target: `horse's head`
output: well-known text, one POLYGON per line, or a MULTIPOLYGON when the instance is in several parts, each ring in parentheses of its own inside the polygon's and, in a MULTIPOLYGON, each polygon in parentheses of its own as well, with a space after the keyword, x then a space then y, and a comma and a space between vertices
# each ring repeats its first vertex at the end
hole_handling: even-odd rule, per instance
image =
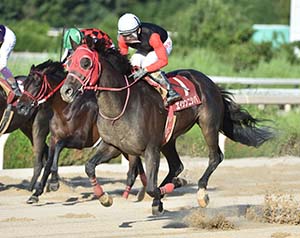
POLYGON ((68 59, 66 64, 68 73, 65 81, 63 85, 60 90, 61 95, 64 101, 71 103, 77 95, 84 90, 84 87, 91 86, 95 85, 99 78, 100 74, 101 67, 100 63, 98 59, 98 52, 94 50, 89 48, 87 44, 84 44, 77 47, 72 55, 68 59))
POLYGON ((62 63, 58 62, 54 62, 49 60, 37 66, 32 65, 31 69, 29 74, 24 82, 24 90, 23 94, 19 99, 17 106, 18 112, 24 116, 31 115, 40 104, 48 100, 61 86, 65 77, 64 67, 63 69, 62 63))

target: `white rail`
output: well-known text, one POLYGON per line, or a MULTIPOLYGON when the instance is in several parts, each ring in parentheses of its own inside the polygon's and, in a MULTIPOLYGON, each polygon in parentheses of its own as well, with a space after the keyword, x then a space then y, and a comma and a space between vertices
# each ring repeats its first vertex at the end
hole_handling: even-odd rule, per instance
POLYGON ((300 79, 296 78, 286 78, 288 79, 280 78, 256 78, 228 77, 212 76, 210 77, 216 84, 237 85, 241 85, 242 89, 229 89, 228 91, 232 92, 234 96, 235 101, 240 104, 259 104, 268 105, 266 104, 283 105, 300 104, 300 79), (259 88, 258 89, 259 85, 268 85, 270 88, 259 88), (289 88, 274 88, 280 86, 285 86, 283 85, 291 87, 289 88), (254 88, 253 85, 258 85, 254 88), (271 86, 275 86, 272 89, 271 86), (251 86, 253 88, 248 88, 251 86))
POLYGON ((262 89, 257 88, 253 88, 251 89, 250 89, 229 90, 233 95, 236 102, 240 104, 256 104, 271 105, 269 104, 278 105, 283 105, 292 104, 294 105, 299 104, 300 106, 300 89, 282 89, 266 88, 262 89))
POLYGON ((215 83, 222 84, 233 84, 252 85, 294 85, 299 88, 300 85, 300 79, 298 78, 257 78, 237 77, 233 77, 215 76, 210 76, 210 77, 215 83))

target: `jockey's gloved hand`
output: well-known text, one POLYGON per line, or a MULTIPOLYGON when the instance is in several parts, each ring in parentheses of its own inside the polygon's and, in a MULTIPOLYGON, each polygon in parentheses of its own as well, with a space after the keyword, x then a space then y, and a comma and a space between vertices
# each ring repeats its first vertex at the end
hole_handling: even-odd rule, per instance
POLYGON ((142 68, 139 68, 138 70, 134 72, 133 77, 135 79, 139 79, 143 77, 148 73, 146 69, 142 68))

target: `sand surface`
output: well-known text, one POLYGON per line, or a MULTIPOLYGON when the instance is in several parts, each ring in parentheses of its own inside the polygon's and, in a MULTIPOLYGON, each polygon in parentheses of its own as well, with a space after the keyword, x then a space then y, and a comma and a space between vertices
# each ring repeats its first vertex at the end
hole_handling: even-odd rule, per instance
MULTIPOLYGON (((99 165, 97 171, 97 175, 106 192, 112 195, 115 203, 109 208, 101 206, 98 200, 94 199, 91 187, 85 174, 83 166, 58 168, 61 178, 60 189, 56 192, 49 192, 42 195, 38 204, 28 205, 26 201, 32 193, 26 190, 32 173, 32 169, 7 170, 0 171, 0 237, 50 237, 79 238, 90 237, 144 237, 163 237, 228 238, 266 237, 271 238, 300 237, 300 225, 276 224, 265 223, 252 219, 246 218, 246 211, 250 208, 262 208, 266 194, 288 194, 293 196, 296 201, 300 202, 300 157, 283 157, 279 158, 249 158, 223 161, 211 177, 208 189, 210 200, 209 206, 203 210, 199 209, 196 201, 197 183, 207 164, 207 159, 191 158, 184 158, 185 169, 181 176, 189 181, 186 187, 180 188, 164 198, 163 202, 165 211, 164 215, 155 217, 151 213, 151 205, 152 201, 147 195, 142 202, 136 202, 136 195, 142 183, 138 179, 128 200, 121 197, 125 184, 127 165, 99 165), (235 227, 229 230, 194 227, 186 221, 191 213, 195 213, 196 210, 210 217, 221 215, 235 227)), ((161 181, 167 170, 166 164, 162 161, 159 179, 161 181)))

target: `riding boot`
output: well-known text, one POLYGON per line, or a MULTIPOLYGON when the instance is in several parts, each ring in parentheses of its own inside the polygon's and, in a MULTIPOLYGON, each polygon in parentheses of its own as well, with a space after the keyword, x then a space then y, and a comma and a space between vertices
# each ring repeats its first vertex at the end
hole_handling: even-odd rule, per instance
POLYGON ((157 82, 163 86, 165 86, 168 92, 167 97, 167 104, 169 105, 173 103, 182 99, 180 95, 173 89, 171 84, 170 83, 168 79, 163 71, 158 71, 151 74, 156 82, 157 82))
POLYGON ((11 87, 14 92, 14 94, 18 97, 20 97, 22 94, 14 77, 11 77, 7 79, 7 81, 11 87))

